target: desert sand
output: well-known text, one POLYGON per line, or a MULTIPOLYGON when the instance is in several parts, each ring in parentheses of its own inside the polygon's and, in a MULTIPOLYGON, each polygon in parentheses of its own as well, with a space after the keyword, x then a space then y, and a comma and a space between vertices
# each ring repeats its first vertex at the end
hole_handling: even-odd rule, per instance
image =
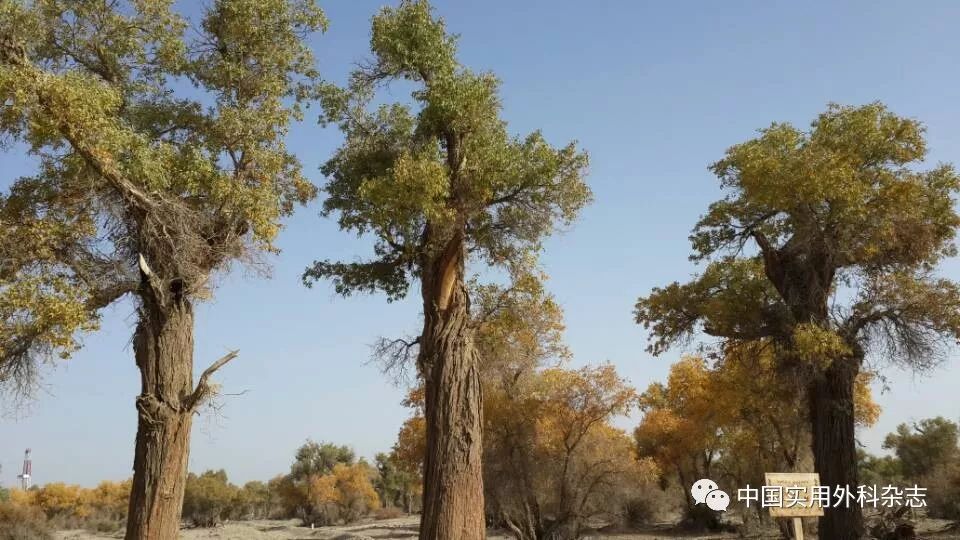
MULTIPOLYGON (((182 540, 353 540, 408 540, 417 538, 419 516, 408 516, 400 518, 365 522, 344 526, 318 527, 314 529, 299 526, 299 520, 274 521, 270 520, 234 522, 229 522, 215 528, 207 529, 184 529, 180 532, 182 540)), ((110 534, 74 530, 57 532, 57 540, 100 540, 122 538, 122 533, 110 534)), ((588 536, 584 538, 616 538, 620 540, 651 540, 677 538, 676 536, 652 533, 648 534, 622 534, 595 536, 588 536)), ((736 538, 736 535, 692 535, 681 537, 690 540, 714 540, 736 538)), ((509 536, 492 532, 487 537, 492 540, 509 540, 509 536)))
MULTIPOLYGON (((265 520, 229 522, 214 528, 182 529, 180 540, 397 540, 417 539, 419 516, 406 516, 401 518, 356 523, 351 525, 310 528, 299 526, 299 520, 265 520)), ((739 538, 734 534, 686 534, 673 531, 665 524, 642 533, 635 532, 585 535, 584 539, 649 540, 725 540, 739 538)), ((941 520, 922 520, 918 527, 918 539, 953 540, 960 539, 960 534, 941 532, 949 523, 941 520)), ((95 533, 79 530, 57 532, 56 540, 101 540, 122 538, 122 533, 95 533)), ((492 531, 487 535, 490 540, 510 540, 510 536, 492 531)))

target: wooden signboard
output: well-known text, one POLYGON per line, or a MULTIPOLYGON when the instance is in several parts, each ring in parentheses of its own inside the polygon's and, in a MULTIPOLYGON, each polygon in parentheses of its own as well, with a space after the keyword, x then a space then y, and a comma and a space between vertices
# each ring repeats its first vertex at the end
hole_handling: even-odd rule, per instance
POLYGON ((818 473, 765 473, 765 485, 760 496, 769 510, 771 518, 793 518, 794 537, 798 540, 803 540, 802 517, 815 517, 823 515, 823 508, 819 502, 814 502, 814 493, 815 487, 820 485, 818 473))

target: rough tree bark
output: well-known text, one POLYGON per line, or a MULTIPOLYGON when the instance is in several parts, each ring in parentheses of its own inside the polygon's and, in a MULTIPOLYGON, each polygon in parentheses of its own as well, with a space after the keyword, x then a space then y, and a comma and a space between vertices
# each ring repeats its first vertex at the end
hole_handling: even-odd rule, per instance
POLYGON ((194 320, 192 306, 179 280, 161 281, 152 273, 142 256, 140 260, 141 277, 139 319, 133 342, 136 362, 141 375, 141 392, 135 401, 138 414, 133 483, 128 510, 125 540, 174 540, 178 538, 189 454, 189 445, 193 414, 210 392, 208 378, 218 369, 237 356, 236 351, 227 354, 204 371, 195 388, 193 384, 194 320))
MULTIPOLYGON (((855 492, 858 480, 855 433, 854 398, 855 381, 860 369, 861 361, 856 357, 837 358, 827 370, 810 385, 810 411, 815 467, 819 474, 822 485, 830 486, 832 491, 839 487, 849 486, 855 492)), ((834 540, 860 540, 864 534, 864 525, 861 509, 854 501, 848 505, 844 504, 826 509, 819 521, 819 537, 834 540)))
POLYGON ((178 537, 188 460, 193 411, 184 403, 192 392, 193 338, 193 313, 189 302, 184 300, 168 312, 143 306, 134 340, 136 361, 141 374, 142 388, 136 402, 138 418, 132 494, 130 500, 126 536, 126 540, 172 540, 178 537))
POLYGON ((423 507, 420 529, 420 540, 482 540, 485 536, 484 501, 481 464, 482 450, 482 399, 477 352, 474 347, 469 317, 469 299, 464 278, 464 246, 462 233, 457 233, 448 242, 440 255, 426 266, 422 281, 424 308, 424 330, 421 337, 419 362, 425 385, 425 409, 427 437, 424 471, 423 507))
MULTIPOLYGON (((857 486, 857 472, 854 401, 855 382, 862 363, 862 354, 833 358, 828 368, 814 377, 807 386, 814 464, 822 485, 831 486, 831 491, 848 486, 855 491, 857 486)), ((790 245, 798 241, 796 235, 780 250, 774 249, 762 234, 754 233, 754 237, 761 249, 766 275, 789 307, 793 318, 791 330, 800 322, 814 323, 821 327, 829 327, 829 294, 833 286, 837 270, 822 241, 816 250, 795 252, 790 245)), ((826 509, 818 524, 818 537, 833 540, 860 540, 864 534, 862 510, 859 505, 853 503, 826 509)))

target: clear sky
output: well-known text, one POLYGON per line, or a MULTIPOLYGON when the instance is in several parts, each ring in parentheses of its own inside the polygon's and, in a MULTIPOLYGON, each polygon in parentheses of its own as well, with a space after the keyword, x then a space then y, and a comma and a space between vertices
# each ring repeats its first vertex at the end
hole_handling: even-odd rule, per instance
MULTIPOLYGON (((549 241, 543 263, 552 277, 548 285, 566 310, 568 340, 578 364, 610 361, 640 389, 664 376, 682 350, 654 359, 644 352, 645 332, 631 321, 634 301, 654 286, 688 278, 697 268, 688 261, 690 228, 719 191, 707 165, 772 121, 789 121, 804 127, 830 102, 857 105, 880 99, 900 114, 920 119, 927 124, 931 164, 941 161, 960 163, 960 77, 958 73, 960 4, 952 1, 900 2, 834 2, 489 0, 484 2, 434 0, 451 31, 460 33, 461 60, 476 70, 493 70, 502 80, 503 114, 517 134, 540 128, 555 145, 575 138, 591 154, 590 181, 596 199, 572 230, 549 241)), ((419 328, 417 299, 387 304, 382 296, 338 298, 326 283, 305 290, 298 277, 314 258, 352 259, 367 254, 367 243, 338 231, 333 222, 318 217, 318 203, 292 217, 281 236, 272 279, 262 280, 241 271, 222 279, 214 301, 198 306, 196 372, 233 347, 241 356, 217 375, 226 392, 245 395, 225 398, 221 415, 197 418, 189 469, 226 468, 233 482, 268 478, 287 471, 295 448, 308 438, 352 445, 364 457, 389 448, 407 412, 399 404, 404 393, 368 363, 369 345, 379 336, 402 336, 419 328)), ((0 484, 14 484, 24 447, 32 447, 36 482, 62 481, 87 485, 131 476, 139 381, 129 344, 135 320, 129 301, 106 310, 102 332, 86 337, 84 351, 47 373, 44 392, 16 418, 0 418, 0 484)), ((897 423, 938 415, 960 417, 960 354, 953 354, 948 365, 927 377, 887 370, 889 390, 878 398, 885 410, 877 426, 859 436, 873 452, 897 423)), ((368 54, 369 18, 385 0, 330 0, 321 3, 331 20, 330 32, 313 40, 324 76, 337 81, 368 54)), ((337 131, 317 126, 315 112, 289 136, 289 143, 318 185, 324 182, 317 168, 340 142, 337 131)), ((29 168, 23 155, 0 155, 0 189, 29 168)), ((945 275, 960 280, 960 262, 952 260, 944 266, 945 275)), ((620 424, 634 426, 637 416, 620 424)))

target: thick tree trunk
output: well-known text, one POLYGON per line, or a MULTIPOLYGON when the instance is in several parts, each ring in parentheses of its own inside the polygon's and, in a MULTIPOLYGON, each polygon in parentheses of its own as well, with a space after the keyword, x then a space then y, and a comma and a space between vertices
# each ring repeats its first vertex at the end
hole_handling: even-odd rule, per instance
POLYGON ((830 486, 831 491, 849 486, 855 496, 851 503, 825 509, 824 514, 819 520, 819 537, 831 540, 860 540, 864 534, 862 510, 855 500, 858 481, 856 451, 854 406, 855 381, 860 368, 860 359, 847 357, 837 359, 826 371, 810 384, 810 411, 812 427, 812 446, 816 470, 819 474, 821 485, 830 486))
POLYGON ((485 538, 485 512, 481 464, 482 450, 482 400, 477 353, 474 347, 469 317, 469 300, 463 276, 464 270, 462 239, 459 235, 448 243, 442 255, 428 266, 422 280, 424 307, 424 331, 421 337, 419 362, 425 385, 425 409, 427 436, 424 470, 423 510, 420 531, 420 540, 480 540, 485 538))
POLYGON ((134 350, 142 382, 141 394, 137 397, 138 423, 132 492, 130 497, 126 540, 175 540, 178 536, 187 470, 193 407, 190 401, 193 387, 193 312, 187 299, 175 299, 172 306, 162 309, 153 301, 145 300, 140 310, 140 319, 134 338, 134 350))

